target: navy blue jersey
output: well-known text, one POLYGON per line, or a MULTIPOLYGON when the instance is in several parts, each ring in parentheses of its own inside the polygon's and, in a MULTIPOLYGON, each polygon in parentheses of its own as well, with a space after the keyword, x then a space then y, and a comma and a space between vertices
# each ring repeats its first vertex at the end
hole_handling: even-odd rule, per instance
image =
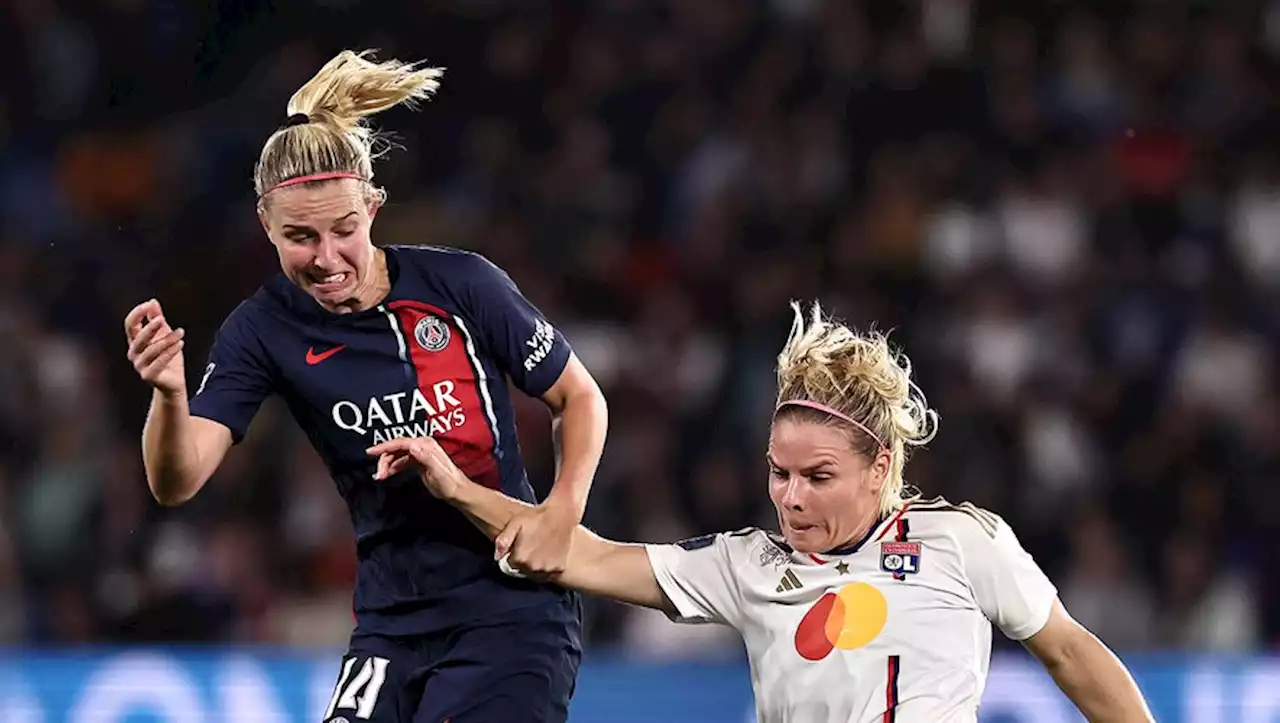
POLYGON ((385 248, 392 287, 387 299, 372 309, 345 315, 331 314, 280 274, 243 303, 223 322, 190 408, 192 414, 221 422, 239 443, 264 398, 279 393, 323 459, 347 503, 356 532, 358 563, 354 602, 358 631, 377 634, 410 635, 433 632, 527 606, 566 604, 569 594, 558 588, 516 580, 502 574, 493 561, 493 545, 454 508, 430 496, 413 472, 380 482, 373 479, 376 461, 366 454, 367 447, 395 437, 432 436, 471 479, 529 503, 535 501, 519 451, 507 378, 529 396, 541 396, 556 382, 570 357, 570 346, 496 265, 476 254, 452 249, 396 246, 385 248))

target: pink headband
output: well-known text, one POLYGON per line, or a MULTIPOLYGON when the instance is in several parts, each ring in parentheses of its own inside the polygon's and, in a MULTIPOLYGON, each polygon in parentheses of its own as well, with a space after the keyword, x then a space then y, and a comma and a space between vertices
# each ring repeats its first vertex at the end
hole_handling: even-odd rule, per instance
POLYGON ((886 448, 886 446, 877 435, 870 430, 866 425, 831 407, 820 403, 808 400, 791 400, 780 403, 774 413, 788 406, 799 406, 819 411, 835 417, 854 426, 868 435, 882 448, 886 448))
POLYGON ((328 172, 300 176, 288 179, 281 182, 264 191, 260 198, 265 196, 273 191, 281 188, 308 182, 348 178, 356 179, 367 182, 370 182, 359 174, 348 172, 328 172))

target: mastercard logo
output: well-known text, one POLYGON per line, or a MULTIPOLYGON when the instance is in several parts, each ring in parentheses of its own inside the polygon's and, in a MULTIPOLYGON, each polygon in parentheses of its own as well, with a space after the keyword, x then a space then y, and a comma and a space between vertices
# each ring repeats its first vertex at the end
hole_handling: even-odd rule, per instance
POLYGON ((853 650, 866 645, 878 637, 886 624, 888 608, 886 599, 880 591, 870 584, 859 582, 846 585, 837 591, 824 594, 802 619, 795 634, 796 651, 805 659, 816 661, 823 659, 835 649, 853 650))

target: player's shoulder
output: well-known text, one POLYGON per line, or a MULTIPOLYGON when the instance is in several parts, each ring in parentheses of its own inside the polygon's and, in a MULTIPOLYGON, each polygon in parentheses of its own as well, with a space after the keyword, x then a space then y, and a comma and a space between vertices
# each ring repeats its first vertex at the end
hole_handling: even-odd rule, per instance
POLYGON ((967 501, 953 502, 939 496, 928 499, 917 500, 909 504, 903 512, 903 517, 907 519, 913 536, 938 536, 968 538, 978 535, 994 540, 1005 521, 997 514, 967 501))
POLYGON ((215 356, 220 359, 223 367, 238 362, 268 367, 272 365, 270 349, 290 327, 285 321, 289 315, 288 310, 279 303, 271 293, 268 287, 264 286, 248 298, 242 300, 224 317, 214 336, 215 356))
POLYGON ((447 246, 398 244, 384 247, 388 252, 392 253, 400 265, 412 267, 417 272, 449 280, 471 279, 478 275, 495 274, 506 275, 504 271, 483 254, 471 250, 447 246))
POLYGON ((791 555, 793 550, 778 533, 751 526, 732 531, 710 533, 689 538, 673 543, 687 552, 716 547, 734 560, 749 557, 786 557, 791 555))
POLYGON ((264 284, 251 295, 238 303, 227 315, 222 322, 220 331, 224 333, 237 334, 253 333, 262 326, 265 319, 280 313, 283 307, 269 284, 264 284))

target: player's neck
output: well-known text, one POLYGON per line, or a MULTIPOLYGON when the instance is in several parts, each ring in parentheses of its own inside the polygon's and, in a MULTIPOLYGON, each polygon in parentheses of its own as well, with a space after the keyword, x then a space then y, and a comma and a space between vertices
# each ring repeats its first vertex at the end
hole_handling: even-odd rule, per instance
POLYGON ((873 510, 870 516, 855 526, 853 534, 847 535, 847 539, 824 552, 824 554, 843 554, 863 543, 867 537, 883 520, 878 510, 873 510))
POLYGON ((373 262, 370 269, 370 273, 364 278, 352 297, 337 307, 328 309, 331 313, 342 314, 362 312, 375 307, 386 299, 390 292, 391 284, 385 249, 375 248, 373 262))
POLYGON ((385 250, 375 247, 372 268, 372 272, 365 281, 361 292, 357 294, 358 304, 358 311, 363 311, 374 307, 386 299, 390 292, 391 283, 386 254, 385 250))

